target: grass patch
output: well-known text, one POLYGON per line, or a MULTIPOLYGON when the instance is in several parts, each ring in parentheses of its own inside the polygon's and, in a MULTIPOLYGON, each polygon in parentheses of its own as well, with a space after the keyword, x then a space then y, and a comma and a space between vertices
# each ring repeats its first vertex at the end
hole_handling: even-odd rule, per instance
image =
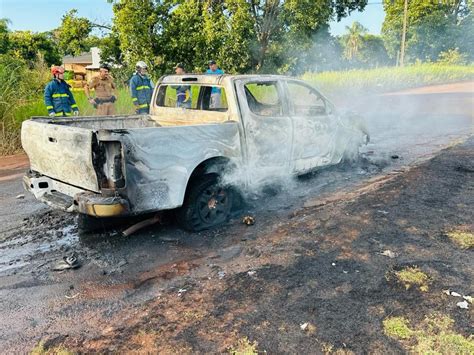
POLYGON ((347 349, 343 349, 337 348, 335 349, 333 345, 329 343, 323 343, 325 342, 321 343, 321 350, 324 354, 339 355, 352 355, 354 354, 353 351, 347 349))
POLYGON ((462 249, 467 249, 474 248, 474 235, 473 233, 458 231, 447 232, 446 234, 452 242, 459 246, 462 249))
POLYGON ((236 347, 231 349, 230 348, 229 353, 233 355, 257 355, 258 353, 257 347, 258 345, 256 341, 255 341, 251 343, 246 336, 245 338, 240 339, 235 346, 236 347))
POLYGON ((73 355, 74 353, 60 346, 51 348, 45 349, 44 344, 44 342, 40 342, 37 346, 32 349, 31 354, 32 355, 73 355))
POLYGON ((399 282, 403 284, 407 290, 414 286, 419 286, 420 291, 427 292, 429 287, 430 279, 428 275, 423 272, 417 267, 407 267, 394 273, 399 282))
POLYGON ((411 352, 419 354, 474 354, 474 336, 465 337, 453 331, 454 321, 448 316, 440 314, 433 314, 426 317, 418 326, 411 329, 408 321, 403 317, 392 317, 388 318, 383 321, 383 328, 386 335, 398 340, 411 352))
POLYGON ((409 328, 409 324, 408 320, 403 317, 392 317, 384 320, 383 325, 384 333, 388 336, 399 339, 409 339, 412 335, 413 331, 409 328))
POLYGON ((474 80, 474 65, 463 66, 459 65, 451 65, 431 64, 430 63, 413 65, 404 67, 385 67, 374 69, 323 72, 321 73, 305 73, 302 77, 303 80, 307 80, 315 84, 325 94, 331 98, 354 96, 382 93, 398 90, 412 88, 422 86, 474 80))

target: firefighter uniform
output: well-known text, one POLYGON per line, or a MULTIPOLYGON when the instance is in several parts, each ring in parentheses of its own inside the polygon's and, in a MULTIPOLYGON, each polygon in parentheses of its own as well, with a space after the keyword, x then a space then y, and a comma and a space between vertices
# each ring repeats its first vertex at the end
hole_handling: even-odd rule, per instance
POLYGON ((136 108, 137 114, 148 114, 149 112, 150 104, 153 91, 153 84, 151 80, 148 76, 143 76, 135 73, 130 80, 130 88, 131 92, 132 100, 136 108))
POLYGON ((78 107, 73 96, 72 92, 70 90, 70 85, 63 80, 53 79, 46 86, 44 92, 44 101, 49 115, 60 116, 72 116, 73 112, 78 112, 78 107))
POLYGON ((97 76, 92 79, 88 85, 89 88, 95 90, 95 95, 96 109, 97 107, 96 114, 99 115, 115 115, 115 108, 114 103, 116 99, 114 94, 116 87, 113 79, 109 76, 103 79, 97 76))

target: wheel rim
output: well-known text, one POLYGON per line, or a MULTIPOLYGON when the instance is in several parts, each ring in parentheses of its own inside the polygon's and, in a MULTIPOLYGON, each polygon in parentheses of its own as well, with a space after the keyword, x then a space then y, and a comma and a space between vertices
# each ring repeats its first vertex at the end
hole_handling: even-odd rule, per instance
POLYGON ((198 209, 201 220, 205 223, 210 225, 215 224, 221 223, 226 220, 229 209, 230 202, 228 193, 225 189, 214 186, 211 186, 203 191, 198 200, 198 209))

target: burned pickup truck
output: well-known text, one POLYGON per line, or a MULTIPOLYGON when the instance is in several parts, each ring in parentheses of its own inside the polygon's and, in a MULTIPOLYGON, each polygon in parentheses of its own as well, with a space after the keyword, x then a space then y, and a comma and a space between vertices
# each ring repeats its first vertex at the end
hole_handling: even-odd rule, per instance
POLYGON ((359 146, 367 142, 369 136, 352 121, 338 116, 333 105, 312 86, 295 78, 269 75, 186 75, 161 77, 153 94, 149 115, 66 118, 35 117, 23 122, 21 135, 23 147, 30 160, 30 169, 24 177, 24 186, 38 199, 53 207, 98 218, 136 215, 155 211, 176 209, 177 219, 186 230, 201 230, 226 222, 235 198, 235 187, 252 187, 266 179, 302 174, 316 168, 339 163, 346 156, 357 153, 359 146), (188 105, 181 105, 177 95, 185 92, 188 105))

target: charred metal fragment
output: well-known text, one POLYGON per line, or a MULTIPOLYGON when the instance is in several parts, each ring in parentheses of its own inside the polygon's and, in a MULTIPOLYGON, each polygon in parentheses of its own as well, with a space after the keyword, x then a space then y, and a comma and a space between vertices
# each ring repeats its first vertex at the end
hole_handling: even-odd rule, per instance
POLYGON ((103 186, 107 183, 107 179, 104 172, 103 168, 106 162, 105 151, 104 147, 99 143, 97 137, 96 131, 92 136, 92 159, 94 168, 96 172, 98 183, 99 181, 99 186, 103 186))

